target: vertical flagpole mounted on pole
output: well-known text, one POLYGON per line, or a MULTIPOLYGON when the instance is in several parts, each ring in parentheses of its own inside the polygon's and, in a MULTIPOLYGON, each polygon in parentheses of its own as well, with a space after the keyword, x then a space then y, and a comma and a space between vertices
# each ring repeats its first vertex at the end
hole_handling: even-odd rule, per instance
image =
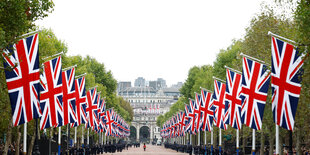
POLYGON ((252 132, 252 155, 255 155, 255 129, 253 129, 252 132))
POLYGON ((213 154, 213 127, 211 127, 211 155, 213 154))
POLYGON ((76 148, 77 140, 77 127, 75 127, 74 140, 74 145, 76 148))
POLYGON ((87 128, 87 147, 89 147, 89 128, 87 128))
POLYGON ((199 132, 198 135, 198 146, 200 146, 200 133, 202 132, 199 132))
POLYGON ((61 153, 61 127, 58 127, 59 131, 58 132, 58 155, 62 154, 61 153))
POLYGON ((219 152, 221 155, 221 151, 222 147, 221 149, 222 141, 222 137, 221 128, 219 128, 219 152))
POLYGON ((276 155, 279 155, 279 125, 276 124, 276 151, 275 149, 276 153, 275 151, 276 155))
POLYGON ((236 129, 236 154, 239 155, 239 131, 240 130, 236 129))
POLYGON ((27 151, 27 123, 28 122, 24 123, 24 127, 23 142, 23 154, 26 155, 27 151))

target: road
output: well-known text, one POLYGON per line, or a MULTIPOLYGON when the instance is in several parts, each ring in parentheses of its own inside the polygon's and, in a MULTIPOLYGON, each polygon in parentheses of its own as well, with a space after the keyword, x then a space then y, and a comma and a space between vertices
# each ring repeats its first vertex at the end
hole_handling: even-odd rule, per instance
POLYGON ((143 150, 143 145, 139 146, 141 147, 136 148, 132 147, 127 150, 126 149, 121 152, 103 154, 106 155, 184 155, 187 153, 183 153, 179 152, 169 149, 165 149, 164 146, 158 146, 150 145, 146 145, 146 151, 143 150))

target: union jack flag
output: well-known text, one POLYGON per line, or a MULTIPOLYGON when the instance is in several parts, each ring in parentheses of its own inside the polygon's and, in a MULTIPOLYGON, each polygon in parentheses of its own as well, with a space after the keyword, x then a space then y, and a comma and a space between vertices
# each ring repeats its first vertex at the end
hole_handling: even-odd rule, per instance
POLYGON ((42 115, 40 122, 40 126, 41 130, 51 127, 58 127, 63 125, 63 92, 62 83, 61 58, 60 56, 44 63, 44 71, 40 78, 40 90, 41 92, 40 105, 43 112, 42 115))
POLYGON ((244 57, 243 59, 242 80, 242 85, 241 96, 242 100, 241 117, 241 122, 247 126, 254 129, 259 130, 261 129, 262 122, 264 109, 267 97, 267 93, 269 85, 270 80, 270 76, 269 71, 268 71, 266 66, 255 61, 248 59, 244 57))
POLYGON ((278 125, 289 130, 293 130, 294 126, 294 121, 301 89, 301 76, 303 72, 302 68, 304 61, 302 58, 303 57, 298 50, 295 49, 293 45, 282 41, 272 36, 272 69, 271 76, 272 98, 272 107, 274 122, 278 125))
POLYGON ((92 126, 92 129, 98 133, 101 131, 100 126, 100 114, 99 116, 100 111, 100 107, 99 107, 101 99, 100 98, 100 93, 97 93, 96 98, 96 102, 95 100, 97 108, 97 109, 94 110, 94 126, 92 126))
POLYGON ((74 67, 72 68, 62 72, 63 91, 63 108, 64 124, 62 125, 65 125, 69 123, 74 123, 77 121, 76 114, 76 105, 75 86, 75 69, 74 67))
POLYGON ((75 79, 75 89, 76 107, 76 114, 77 120, 74 125, 74 126, 78 126, 87 122, 86 105, 86 99, 85 82, 85 78, 84 76, 77 79, 75 79))
POLYGON ((240 97, 241 91, 241 74, 235 73, 235 72, 228 69, 226 71, 226 84, 225 103, 225 124, 229 124, 230 125, 234 128, 240 130, 242 126, 240 112, 241 114, 241 105, 242 101, 240 97))
POLYGON ((196 129, 197 131, 201 131, 202 122, 201 105, 202 99, 200 94, 196 93, 195 94, 195 107, 194 112, 196 115, 196 122, 195 120, 196 124, 196 129))
POLYGON ((92 127, 93 130, 94 128, 95 123, 96 125, 96 115, 95 110, 96 112, 98 108, 97 101, 97 95, 96 88, 94 88, 90 90, 87 93, 86 100, 87 98, 87 108, 86 106, 87 121, 86 126, 87 128, 92 127))
POLYGON ((100 100, 99 109, 99 114, 98 112, 99 115, 100 127, 103 131, 105 123, 106 122, 105 113, 105 100, 103 99, 100 100))
POLYGON ((194 128, 195 119, 194 108, 193 110, 194 106, 193 102, 190 98, 190 104, 192 105, 189 105, 185 106, 185 110, 187 119, 187 124, 185 128, 186 128, 186 132, 188 132, 192 134, 196 133, 195 132, 195 126, 194 128))
POLYGON ((224 101, 225 97, 226 84, 222 83, 217 80, 214 80, 214 89, 213 98, 212 96, 213 103, 214 115, 215 115, 214 119, 216 126, 220 128, 225 130, 227 129, 227 125, 224 123, 225 115, 225 105, 224 101))
POLYGON ((34 35, 21 40, 16 44, 3 51, 4 60, 4 68, 10 67, 14 69, 12 71, 5 70, 6 79, 8 90, 9 95, 11 103, 13 125, 16 126, 23 124, 30 121, 35 118, 39 118, 42 113, 40 109, 39 100, 39 79, 40 75, 39 70, 39 63, 38 34, 34 35), (19 64, 15 68, 14 68, 15 64, 19 64))
POLYGON ((201 92, 202 100, 201 105, 202 119, 203 124, 202 125, 202 130, 205 131, 211 131, 211 129, 214 117, 214 111, 211 109, 213 108, 212 101, 212 93, 208 92, 207 91, 202 89, 201 92))
POLYGON ((186 116, 185 112, 180 112, 180 123, 179 121, 180 127, 180 136, 185 136, 185 132, 186 120, 186 116))
POLYGON ((106 116, 106 121, 105 126, 106 124, 106 129, 107 133, 106 131, 106 136, 108 136, 112 135, 112 133, 114 130, 113 124, 114 122, 112 115, 113 117, 112 110, 113 109, 109 109, 108 111, 107 109, 106 116))

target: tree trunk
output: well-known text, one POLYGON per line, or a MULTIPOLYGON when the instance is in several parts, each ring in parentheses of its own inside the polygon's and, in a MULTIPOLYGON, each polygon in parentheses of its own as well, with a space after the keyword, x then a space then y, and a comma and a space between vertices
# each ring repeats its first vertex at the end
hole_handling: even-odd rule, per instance
MULTIPOLYGON (((245 149, 247 142, 248 139, 247 138, 244 134, 243 136, 242 143, 242 151, 245 155, 245 149)), ((243 133, 244 133, 244 132, 243 131, 243 133)))
POLYGON ((15 154, 15 155, 19 155, 20 151, 20 141, 21 137, 20 126, 17 126, 17 137, 16 146, 15 151, 16 149, 15 154))
POLYGON ((283 141, 284 141, 282 136, 281 135, 280 137, 281 133, 280 131, 279 140, 279 155, 283 155, 283 141))
POLYGON ((31 139, 28 149, 27 153, 28 155, 32 155, 33 147, 34 147, 35 137, 35 132, 37 131, 34 131, 33 136, 32 135, 31 139))
POLYGON ((296 150, 297 154, 301 154, 301 131, 300 130, 302 129, 298 128, 297 131, 297 133, 296 142, 297 140, 296 145, 296 150))
POLYGON ((3 153, 3 155, 7 155, 8 154, 8 150, 11 143, 12 133, 12 125, 11 121, 13 120, 8 121, 10 122, 8 126, 7 136, 5 145, 3 153))
MULTIPOLYGON (((269 155, 273 155, 274 149, 274 135, 272 134, 268 135, 270 136, 269 139, 269 145, 270 143, 269 151, 269 155)), ((271 131, 271 133, 272 133, 272 132, 271 131)))
POLYGON ((260 148, 260 155, 264 155, 265 139, 265 137, 264 132, 261 132, 260 143, 261 143, 260 148))

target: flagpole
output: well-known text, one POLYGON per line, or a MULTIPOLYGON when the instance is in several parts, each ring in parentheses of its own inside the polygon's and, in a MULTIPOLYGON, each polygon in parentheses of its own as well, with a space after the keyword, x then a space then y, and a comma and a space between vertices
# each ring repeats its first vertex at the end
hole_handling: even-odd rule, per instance
POLYGON ((89 146, 89 128, 87 128, 87 146, 89 146))
POLYGON ((62 154, 61 153, 60 150, 61 152, 61 127, 58 127, 59 131, 58 132, 58 155, 62 154))
POLYGON ((239 131, 240 130, 236 129, 236 151, 237 155, 239 155, 239 131))
POLYGON ((276 37, 290 42, 294 44, 296 44, 296 42, 287 38, 280 36, 269 31, 268 30, 268 35, 276 37))
POLYGON ((211 128, 211 155, 213 154, 213 125, 211 128))
POLYGON ((221 151, 222 147, 221 149, 222 141, 222 137, 221 128, 219 128, 219 152, 221 155, 221 151))
POLYGON ((81 145, 82 143, 82 148, 84 148, 84 127, 82 127, 82 142, 81 145))
POLYGON ((200 132, 198 132, 198 146, 200 146, 200 132))
POLYGON ((74 140, 74 145, 76 148, 77 140, 77 127, 75 127, 75 131, 74 140))
POLYGON ((83 74, 76 76, 75 75, 75 79, 77 79, 81 77, 86 75, 88 73, 83 73, 83 74))
POLYGON ((243 73, 239 71, 229 67, 225 65, 224 68, 225 66, 225 68, 238 73, 241 74, 243 73))
POLYGON ((78 66, 76 65, 71 66, 63 69, 61 70, 64 71, 78 66))
POLYGON ((37 31, 33 31, 22 35, 17 38, 24 38, 26 36, 36 33, 43 31, 41 30, 35 30, 37 31))
POLYGON ((267 63, 263 61, 256 58, 250 56, 243 53, 240 53, 240 55, 246 57, 250 59, 264 64, 270 67, 270 64, 267 63))
POLYGON ((26 155, 27 151, 27 122, 24 123, 24 127, 23 142, 23 154, 26 155))
POLYGON ((276 150, 275 151, 276 155, 279 155, 279 125, 276 124, 276 150))
POLYGON ((252 154, 255 155, 255 129, 253 129, 252 132, 252 154))
POLYGON ((58 56, 63 54, 65 52, 61 51, 63 52, 60 52, 51 56, 44 57, 43 60, 45 60, 52 57, 58 56))

